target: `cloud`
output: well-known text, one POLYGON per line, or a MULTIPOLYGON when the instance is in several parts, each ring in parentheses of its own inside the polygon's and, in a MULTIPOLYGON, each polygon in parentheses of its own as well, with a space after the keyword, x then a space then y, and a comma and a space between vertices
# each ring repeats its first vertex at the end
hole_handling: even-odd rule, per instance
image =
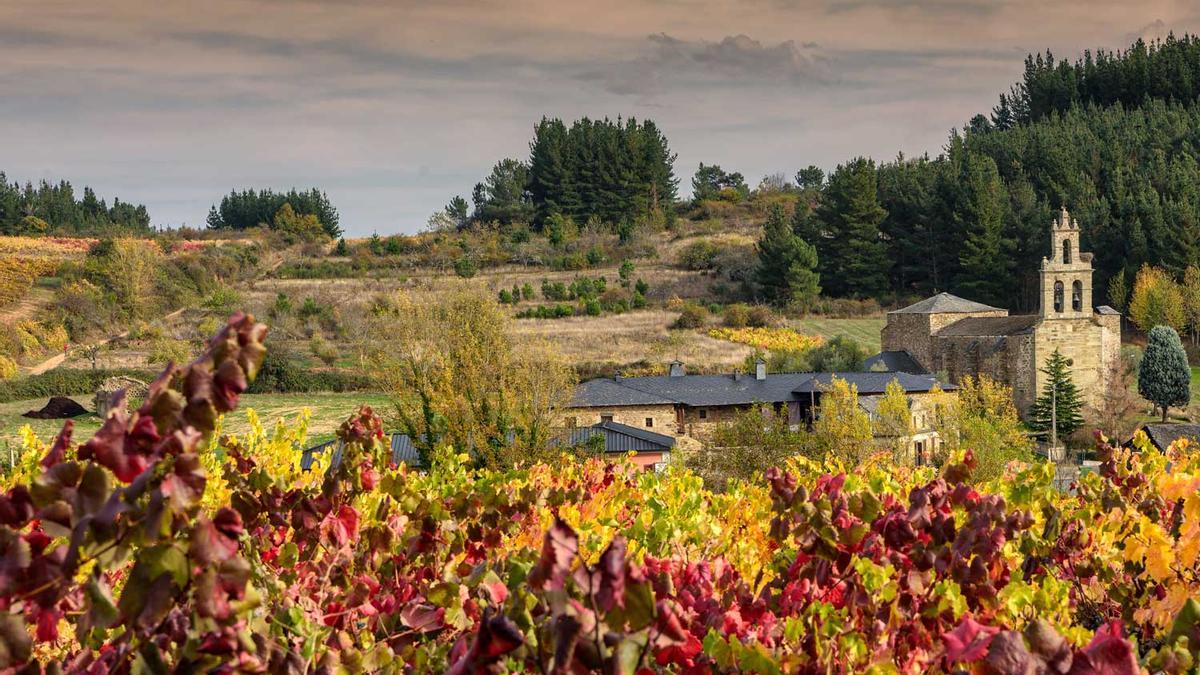
POLYGON ((647 36, 644 54, 634 59, 614 62, 605 68, 588 70, 580 75, 581 79, 600 82, 608 92, 620 95, 650 97, 676 87, 703 85, 707 87, 741 87, 761 85, 784 85, 791 86, 828 82, 831 76, 828 56, 813 42, 797 43, 792 39, 768 46, 743 34, 728 36, 717 42, 702 40, 684 40, 664 33, 647 36))
MULTIPOLYGON (((901 12, 907 12, 942 15, 949 13, 979 17, 998 14, 1006 6, 1014 3, 995 0, 829 0, 825 6, 830 13, 850 12, 862 9, 878 9, 901 12)), ((802 3, 806 0, 781 0, 785 2, 802 3)))

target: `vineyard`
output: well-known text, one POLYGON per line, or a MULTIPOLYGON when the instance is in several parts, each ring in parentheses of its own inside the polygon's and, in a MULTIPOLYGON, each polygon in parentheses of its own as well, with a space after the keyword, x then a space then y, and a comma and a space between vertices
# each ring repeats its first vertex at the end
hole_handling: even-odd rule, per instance
POLYGON ((821 337, 802 334, 790 328, 756 327, 745 327, 743 328, 718 328, 707 331, 710 337, 748 345, 764 351, 803 352, 820 345, 825 341, 821 337))
POLYGON ((21 257, 0 255, 0 309, 23 299, 38 277, 52 274, 58 265, 58 261, 49 258, 33 257, 21 257))
POLYGON ((69 672, 761 672, 1137 673, 1141 667, 1172 673, 1188 672, 1200 647, 1200 454, 1182 442, 1163 455, 1143 444, 1135 451, 1099 442, 1100 473, 1084 475, 1071 494, 1054 489, 1051 465, 1013 466, 1002 480, 975 485, 970 451, 941 468, 903 469, 882 458, 852 468, 797 459, 753 482, 713 493, 687 471, 639 473, 629 464, 578 458, 502 471, 472 468, 468 457, 444 449, 425 473, 391 465, 380 419, 366 406, 341 425, 342 461, 299 468, 304 426, 221 436, 219 416, 232 410, 263 360, 265 326, 236 315, 195 362, 163 373, 138 411, 113 414, 92 438, 76 444, 69 421, 49 448, 27 434, 24 457, 0 495, 0 669, 60 667, 69 672))

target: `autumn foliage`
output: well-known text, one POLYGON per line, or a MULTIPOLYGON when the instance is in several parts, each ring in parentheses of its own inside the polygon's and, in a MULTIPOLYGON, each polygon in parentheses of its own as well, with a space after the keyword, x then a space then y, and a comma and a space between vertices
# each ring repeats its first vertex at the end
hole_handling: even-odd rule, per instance
POLYGON ((380 418, 365 406, 341 426, 342 459, 299 474, 294 461, 273 456, 291 437, 281 427, 273 443, 218 436, 219 416, 232 410, 262 361, 265 327, 239 314, 217 335, 197 362, 165 371, 137 412, 115 412, 93 438, 76 445, 69 422, 53 445, 17 469, 0 500, 0 666, 10 669, 117 672, 776 672, 1136 673, 1142 668, 1185 673, 1199 648, 1200 456, 1183 443, 1167 454, 1101 445, 1102 471, 1082 477, 1073 493, 1057 491, 1049 465, 1011 467, 1002 481, 973 485, 970 451, 938 470, 904 470, 872 457, 849 471, 796 459, 758 479, 714 494, 684 470, 642 474, 626 463, 565 460, 504 471, 473 469, 450 449, 439 450, 428 473, 391 465, 380 418))

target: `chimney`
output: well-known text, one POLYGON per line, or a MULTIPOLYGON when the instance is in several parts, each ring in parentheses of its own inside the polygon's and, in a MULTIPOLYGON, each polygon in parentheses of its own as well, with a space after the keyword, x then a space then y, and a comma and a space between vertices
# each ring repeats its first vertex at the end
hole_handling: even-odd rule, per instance
POLYGON ((670 363, 669 376, 672 377, 681 377, 685 375, 685 371, 684 364, 677 360, 670 363))
POLYGON ((766 362, 762 358, 758 358, 755 363, 755 376, 756 380, 766 380, 767 371, 766 362))

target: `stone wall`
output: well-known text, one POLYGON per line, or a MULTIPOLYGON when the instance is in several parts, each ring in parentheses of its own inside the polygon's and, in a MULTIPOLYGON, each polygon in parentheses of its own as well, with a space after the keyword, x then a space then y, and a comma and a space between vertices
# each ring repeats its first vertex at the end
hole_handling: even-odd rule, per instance
POLYGON ((1031 405, 1036 397, 1034 375, 1034 334, 1030 332, 1004 336, 940 336, 936 338, 936 361, 938 370, 947 374, 951 382, 960 385, 966 375, 975 377, 982 375, 1008 386, 1013 390, 1014 404, 1022 414, 1031 405))
POLYGON ((672 436, 678 436, 679 432, 674 405, 644 405, 638 406, 589 407, 583 408, 569 408, 562 411, 561 424, 566 427, 587 427, 601 422, 603 416, 611 416, 613 422, 672 436), (651 424, 647 425, 647 419, 653 420, 651 424))
POLYGON ((1103 325, 1089 317, 1078 319, 1056 319, 1043 321, 1035 329, 1034 361, 1035 373, 1035 388, 1038 393, 1042 391, 1048 379, 1041 369, 1056 348, 1066 357, 1072 361, 1071 374, 1074 383, 1079 389, 1086 405, 1097 403, 1106 383, 1105 369, 1108 364, 1106 355, 1112 352, 1108 331, 1103 325))
POLYGON ((935 373, 941 370, 939 348, 935 334, 942 329, 964 318, 977 317, 999 317, 1008 316, 1007 310, 994 310, 992 311, 961 313, 937 313, 931 314, 896 312, 887 314, 887 323, 881 333, 881 350, 886 351, 906 351, 924 367, 931 372, 935 373))
POLYGON ((881 333, 881 350, 886 351, 907 351, 914 359, 928 370, 934 370, 931 366, 934 354, 928 314, 900 313, 893 312, 887 315, 887 322, 881 333))
POLYGON ((684 433, 689 436, 698 440, 705 441, 709 440, 715 430, 719 425, 731 422, 740 414, 750 409, 753 406, 731 406, 688 407, 684 409, 683 415, 684 423, 684 433), (702 410, 704 417, 700 418, 702 410))

